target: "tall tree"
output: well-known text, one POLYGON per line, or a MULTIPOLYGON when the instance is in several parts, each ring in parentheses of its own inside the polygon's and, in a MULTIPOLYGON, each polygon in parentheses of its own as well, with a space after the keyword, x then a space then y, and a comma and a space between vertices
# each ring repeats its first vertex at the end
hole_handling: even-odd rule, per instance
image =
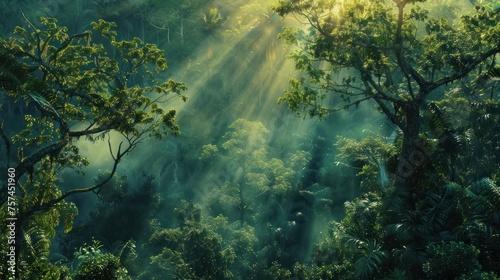
POLYGON ((364 0, 346 1, 324 0, 280 0, 273 9, 282 16, 292 14, 305 21, 309 27, 308 32, 287 27, 280 37, 299 47, 289 55, 295 62, 296 68, 305 72, 308 78, 290 79, 290 86, 279 101, 287 103, 289 108, 295 111, 305 111, 311 116, 323 116, 337 110, 341 110, 368 100, 376 102, 380 111, 403 132, 403 139, 396 172, 396 186, 401 187, 411 186, 414 182, 415 171, 425 158, 425 153, 419 147, 420 119, 420 110, 431 94, 453 82, 465 82, 495 65, 495 57, 500 51, 500 9, 491 9, 476 7, 475 11, 461 17, 459 22, 452 23, 440 18, 430 18, 422 5, 425 0, 364 0), (335 74, 341 74, 342 78, 336 79, 335 74))
MULTIPOLYGON (((160 83, 158 74, 168 66, 163 52, 156 45, 144 43, 138 37, 130 41, 117 41, 113 23, 102 21, 92 23, 93 31, 88 30, 80 34, 70 35, 65 27, 58 26, 56 19, 40 18, 41 27, 37 27, 25 18, 28 28, 16 27, 14 36, 5 40, 0 38, 0 88, 8 96, 2 100, 8 102, 26 103, 24 120, 11 115, 2 115, 0 133, 8 167, 15 171, 13 179, 17 184, 18 213, 11 213, 18 218, 18 236, 24 227, 39 227, 47 236, 53 236, 60 219, 64 219, 66 232, 71 229, 71 222, 76 212, 75 206, 64 200, 71 195, 92 191, 98 194, 103 186, 113 177, 120 161, 147 137, 159 139, 168 134, 179 134, 179 128, 175 123, 175 110, 163 110, 160 105, 172 97, 172 93, 180 94, 186 85, 170 80, 160 83), (94 142, 100 139, 108 139, 109 152, 113 160, 108 176, 92 186, 82 186, 77 182, 72 183, 73 187, 63 192, 58 180, 59 172, 66 168, 80 169, 90 162, 80 154, 75 141, 81 138, 94 142), (113 145, 110 134, 113 130, 120 139, 119 145, 113 145), (17 149, 17 157, 12 156, 17 149)), ((2 187, 2 209, 7 208, 7 182, 2 187)))

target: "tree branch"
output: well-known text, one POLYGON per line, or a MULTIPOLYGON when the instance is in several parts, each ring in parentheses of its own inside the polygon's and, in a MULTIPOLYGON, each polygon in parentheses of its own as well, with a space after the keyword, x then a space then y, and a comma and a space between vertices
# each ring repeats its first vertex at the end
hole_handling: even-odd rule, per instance
MULTIPOLYGON (((429 92, 443 85, 453 82, 466 76, 472 71, 481 63, 490 57, 500 53, 500 43, 494 47, 486 52, 480 55, 478 59, 471 63, 461 71, 457 72, 453 75, 443 78, 431 84, 425 89, 429 92)), ((420 92, 418 98, 425 98, 425 96, 420 96, 425 93, 420 92)))
POLYGON ((42 55, 41 54, 41 47, 40 45, 41 41, 40 37, 36 28, 27 18, 23 12, 21 12, 21 14, 23 18, 30 28, 31 27, 33 29, 36 36, 36 39, 35 39, 37 43, 38 56, 42 55))
MULTIPOLYGON (((371 96, 377 103, 386 116, 396 125, 400 128, 403 129, 404 127, 402 123, 397 119, 396 114, 398 112, 392 113, 390 110, 380 97, 375 94, 368 92, 366 96, 371 96)), ((366 88, 369 92, 370 86, 366 81, 364 83, 366 88)), ((394 101, 392 102, 401 102, 398 100, 394 101)))
MULTIPOLYGON (((50 58, 49 61, 49 63, 56 59, 57 59, 57 55, 63 50, 68 47, 73 40, 73 39, 78 38, 82 38, 90 36, 88 35, 90 34, 82 33, 80 34, 76 34, 71 36, 64 41, 61 45, 54 53, 50 58)), ((45 45, 47 43, 46 41, 45 45)))
POLYGON ((31 172, 34 168, 35 163, 36 164, 45 157, 52 154, 58 153, 69 143, 69 139, 65 138, 64 140, 57 142, 37 151, 36 153, 25 159, 15 167, 16 171, 16 181, 19 181, 19 178, 23 176, 27 171, 31 172))
POLYGON ((396 4, 398 8, 398 20, 396 33, 395 40, 395 53, 397 61, 398 66, 400 67, 408 82, 409 90, 411 95, 413 95, 412 88, 410 82, 410 77, 414 79, 420 87, 428 87, 429 83, 408 63, 404 57, 403 52, 403 44, 402 29, 404 17, 404 8, 407 2, 406 0, 392 0, 396 4))
POLYGON ((71 137, 79 137, 94 134, 109 130, 115 129, 119 126, 116 125, 108 124, 107 125, 103 125, 92 129, 87 129, 79 131, 69 131, 68 134, 71 137))
POLYGON ((37 212, 46 210, 51 208, 58 203, 62 201, 69 196, 74 194, 87 192, 94 191, 100 188, 110 181, 116 172, 117 167, 123 156, 127 154, 136 144, 136 143, 129 141, 129 146, 121 153, 121 146, 123 142, 121 142, 116 157, 112 152, 110 148, 110 152, 114 160, 112 171, 108 177, 99 183, 91 187, 74 189, 66 192, 60 196, 40 205, 35 206, 30 208, 28 211, 19 213, 19 219, 24 219, 28 217, 37 212))

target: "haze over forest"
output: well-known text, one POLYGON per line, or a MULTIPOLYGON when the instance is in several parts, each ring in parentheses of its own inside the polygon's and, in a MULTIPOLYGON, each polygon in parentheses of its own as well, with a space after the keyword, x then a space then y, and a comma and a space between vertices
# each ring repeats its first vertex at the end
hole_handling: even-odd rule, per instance
POLYGON ((1 218, 8 226, 2 226, 0 279, 499 279, 500 275, 500 81, 500 3, 496 0, 324 0, 235 1, 221 0, 99 0, 95 1, 36 0, 0 2, 0 142, 1 218))

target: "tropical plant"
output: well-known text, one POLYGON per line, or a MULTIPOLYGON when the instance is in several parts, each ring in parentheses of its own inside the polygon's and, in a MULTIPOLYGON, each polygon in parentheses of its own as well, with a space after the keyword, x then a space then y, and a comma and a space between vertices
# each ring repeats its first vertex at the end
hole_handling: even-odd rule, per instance
POLYGON ((460 276, 460 275, 469 273, 473 271, 481 269, 481 267, 477 259, 479 252, 479 250, 473 246, 465 244, 461 242, 452 242, 447 243, 443 242, 437 243, 432 243, 427 246, 427 251, 428 257, 423 269, 429 279, 454 279, 460 276))
POLYGON ((500 240, 499 236, 500 230, 500 188, 490 179, 484 178, 470 185, 465 191, 465 195, 462 202, 462 206, 464 211, 464 220, 462 224, 455 228, 454 232, 457 239, 465 242, 469 242, 481 251, 479 260, 486 271, 493 271, 500 274, 498 267, 499 263, 500 240))
MULTIPOLYGON (((348 160, 348 166, 355 167, 361 166, 357 176, 362 176, 362 186, 366 188, 369 191, 379 191, 389 186, 389 175, 387 169, 387 164, 390 159, 396 156, 397 150, 393 143, 388 143, 377 137, 366 137, 358 141, 354 139, 350 139, 345 137, 339 137, 335 145, 338 147, 339 152, 338 157, 341 159, 348 160)), ((339 161, 336 165, 344 165, 344 162, 339 161)))
POLYGON ((223 19, 219 12, 217 8, 212 8, 207 12, 203 13, 202 27, 204 31, 205 32, 209 34, 215 32, 215 31, 221 24, 223 19))
POLYGON ((362 279, 373 279, 374 277, 379 271, 382 266, 383 262, 387 259, 388 253, 382 249, 380 244, 373 240, 367 240, 367 241, 360 243, 359 246, 361 252, 361 256, 355 261, 355 277, 362 279))
POLYGON ((121 244, 121 248, 116 255, 105 251, 101 242, 92 238, 91 244, 85 244, 76 251, 74 253, 74 259, 71 263, 75 270, 73 274, 74 279, 124 279, 122 280, 131 279, 127 270, 124 265, 124 263, 128 262, 136 256, 135 249, 135 243, 131 240, 124 244, 121 244))

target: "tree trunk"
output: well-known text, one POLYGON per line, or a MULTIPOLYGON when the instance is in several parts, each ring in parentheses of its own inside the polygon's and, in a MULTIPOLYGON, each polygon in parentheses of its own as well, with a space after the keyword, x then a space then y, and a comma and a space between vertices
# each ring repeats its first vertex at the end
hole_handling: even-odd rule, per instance
POLYGON ((396 188, 411 188, 414 184, 415 172, 419 165, 421 165, 425 158, 424 151, 417 150, 420 130, 420 117, 419 113, 420 103, 414 102, 408 102, 404 109, 406 118, 405 123, 406 127, 403 128, 403 139, 401 151, 396 172, 396 188))
POLYGON ((245 218, 245 206, 243 190, 244 184, 245 183, 241 182, 239 188, 239 194, 240 202, 239 206, 240 210, 240 227, 243 227, 245 218))

